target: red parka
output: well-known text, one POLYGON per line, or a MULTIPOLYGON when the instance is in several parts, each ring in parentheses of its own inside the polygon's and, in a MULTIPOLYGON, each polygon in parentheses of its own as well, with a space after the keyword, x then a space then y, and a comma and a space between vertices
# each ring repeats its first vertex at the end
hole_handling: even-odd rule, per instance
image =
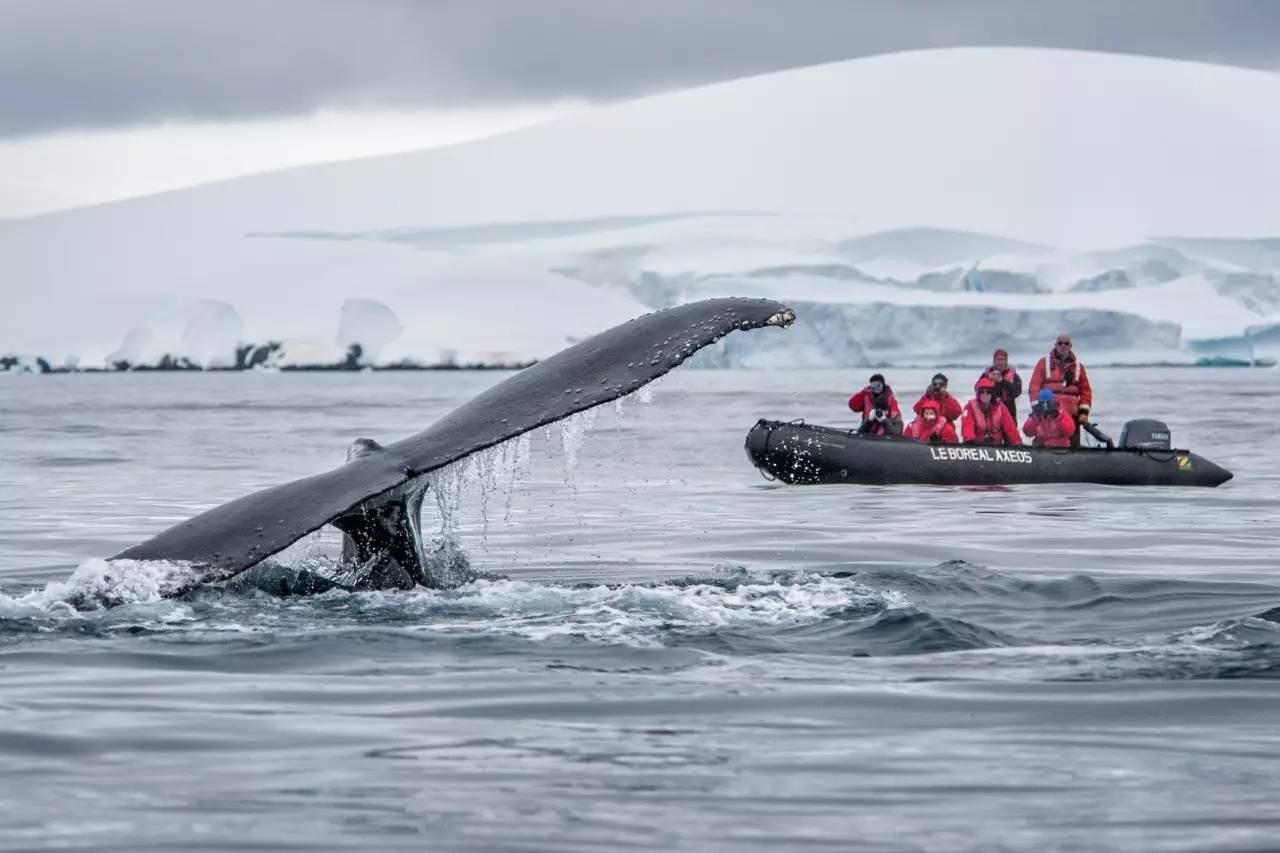
POLYGON ((853 395, 848 402, 849 408, 856 414, 862 417, 864 421, 870 418, 872 413, 876 408, 887 409, 891 416, 901 417, 900 408, 892 389, 886 384, 883 390, 878 396, 868 386, 853 395))
POLYGON ((849 409, 861 416, 860 432, 873 435, 900 435, 903 428, 900 408, 892 389, 886 384, 878 395, 872 391, 869 385, 858 392, 848 400, 849 409), (873 418, 873 412, 877 409, 889 412, 886 419, 878 421, 873 418))
POLYGON ((962 415, 962 406, 958 399, 945 390, 939 394, 935 394, 931 391, 926 391, 913 407, 914 412, 918 415, 922 414, 924 402, 931 401, 936 403, 941 417, 948 422, 953 421, 962 415))
POLYGON ((1041 358, 1035 366, 1029 386, 1030 399, 1033 405, 1043 387, 1052 390, 1059 405, 1070 417, 1074 418, 1080 406, 1091 407, 1092 401, 1092 392, 1087 373, 1082 363, 1077 360, 1073 353, 1062 363, 1054 352, 1050 352, 1048 356, 1041 358))
POLYGON ((1021 446, 1023 442, 1013 418, 1003 403, 997 400, 993 402, 990 409, 984 410, 977 399, 969 401, 963 409, 962 434, 964 441, 988 445, 1008 445, 1021 446))
POLYGON ((954 444, 958 443, 957 435, 953 426, 940 416, 934 418, 931 422, 921 416, 917 416, 905 429, 904 436, 911 439, 922 442, 928 442, 935 441, 934 436, 938 436, 936 441, 940 443, 954 444))
POLYGON ((1076 427, 1075 420, 1065 407, 1060 407, 1056 416, 1041 417, 1033 413, 1023 425, 1023 433, 1033 438, 1033 446, 1058 447, 1069 447, 1076 427))

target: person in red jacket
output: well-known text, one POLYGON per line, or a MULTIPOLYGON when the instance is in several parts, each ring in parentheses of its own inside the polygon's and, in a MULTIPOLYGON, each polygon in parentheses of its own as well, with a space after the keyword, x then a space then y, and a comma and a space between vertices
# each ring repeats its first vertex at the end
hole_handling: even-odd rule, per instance
POLYGON ((1064 407, 1059 406, 1052 391, 1046 388, 1041 391, 1032 407, 1032 413, 1023 426, 1023 432, 1033 439, 1033 446, 1070 448, 1077 424, 1064 407))
POLYGON ((975 389, 977 397, 967 403, 963 411, 962 434, 964 442, 986 445, 1007 445, 1022 446, 1022 440, 1017 430, 1016 422, 1001 401, 995 398, 995 384, 989 379, 979 379, 975 389))
POLYGON ((938 413, 949 423, 960 417, 962 413, 962 404, 948 392, 948 378, 941 372, 933 376, 929 387, 915 404, 913 409, 917 415, 922 414, 922 405, 927 401, 934 401, 938 406, 938 413))
POLYGON ((994 352, 992 365, 986 370, 981 378, 988 378, 995 384, 994 395, 996 400, 1002 402, 1016 424, 1017 412, 1017 400, 1023 392, 1023 380, 1016 370, 1009 364, 1007 351, 1003 349, 998 349, 994 352))
POLYGON ((1029 396, 1034 405, 1042 389, 1052 390, 1060 408, 1066 411, 1076 425, 1071 438, 1071 446, 1079 447, 1079 424, 1088 423, 1092 400, 1092 390, 1086 370, 1073 353, 1071 337, 1066 334, 1059 334, 1053 349, 1048 355, 1037 362, 1029 386, 1029 396))
POLYGON ((876 373, 870 377, 869 384, 849 399, 848 406, 855 413, 861 416, 860 433, 875 435, 900 435, 903 429, 900 407, 892 390, 882 374, 876 373))
POLYGON ((957 444, 957 437, 953 426, 939 415, 937 403, 931 400, 925 400, 922 405, 921 412, 905 430, 904 436, 919 442, 957 444))

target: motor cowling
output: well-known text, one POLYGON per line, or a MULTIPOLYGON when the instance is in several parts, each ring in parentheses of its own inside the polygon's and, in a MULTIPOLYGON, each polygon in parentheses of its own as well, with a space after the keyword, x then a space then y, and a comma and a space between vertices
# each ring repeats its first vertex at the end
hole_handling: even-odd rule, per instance
POLYGON ((1171 449, 1171 433, 1168 426, 1164 422, 1152 419, 1135 419, 1127 422, 1121 431, 1119 443, 1120 448, 1145 449, 1159 449, 1166 450, 1171 449))

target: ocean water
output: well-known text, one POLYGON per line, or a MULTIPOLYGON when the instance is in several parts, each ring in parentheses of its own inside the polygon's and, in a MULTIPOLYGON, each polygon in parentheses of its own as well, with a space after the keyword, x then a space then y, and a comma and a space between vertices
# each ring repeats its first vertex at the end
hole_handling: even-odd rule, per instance
MULTIPOLYGON (((1163 416, 1176 440, 1236 472, 1222 489, 787 487, 764 481, 746 461, 742 438, 758 416, 848 424, 844 400, 870 372, 677 371, 657 387, 449 472, 424 514, 424 529, 457 540, 476 568, 502 576, 448 591, 329 593, 307 599, 208 589, 178 601, 158 600, 145 567, 123 571, 100 560, 201 510, 254 489, 337 465, 356 436, 393 440, 424 426, 503 377, 493 373, 116 375, 0 378, 0 849, 800 850, 1140 850, 1274 849, 1280 826, 1279 422, 1266 408, 1280 390, 1277 370, 1095 369, 1096 415, 1115 435, 1127 417, 1163 416), (106 587, 130 602, 114 609, 75 612, 74 592, 106 587)), ((306 564, 333 556, 338 539, 323 531, 280 558, 306 564)), ((888 371, 906 402, 933 371, 888 371)), ((974 371, 952 370, 957 388, 974 371)))

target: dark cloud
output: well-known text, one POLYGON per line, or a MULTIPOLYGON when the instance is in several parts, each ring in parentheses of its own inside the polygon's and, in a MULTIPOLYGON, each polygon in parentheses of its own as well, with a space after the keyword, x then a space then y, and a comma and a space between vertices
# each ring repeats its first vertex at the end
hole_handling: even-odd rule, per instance
POLYGON ((801 65, 910 48, 973 44, 1063 46, 1206 60, 1269 68, 1280 67, 1280 3, 1263 0, 970 0, 518 0, 218 0, 0 0, 0 136, 77 127, 107 127, 170 119, 224 119, 294 114, 322 107, 452 107, 577 97, 611 99, 801 65))

